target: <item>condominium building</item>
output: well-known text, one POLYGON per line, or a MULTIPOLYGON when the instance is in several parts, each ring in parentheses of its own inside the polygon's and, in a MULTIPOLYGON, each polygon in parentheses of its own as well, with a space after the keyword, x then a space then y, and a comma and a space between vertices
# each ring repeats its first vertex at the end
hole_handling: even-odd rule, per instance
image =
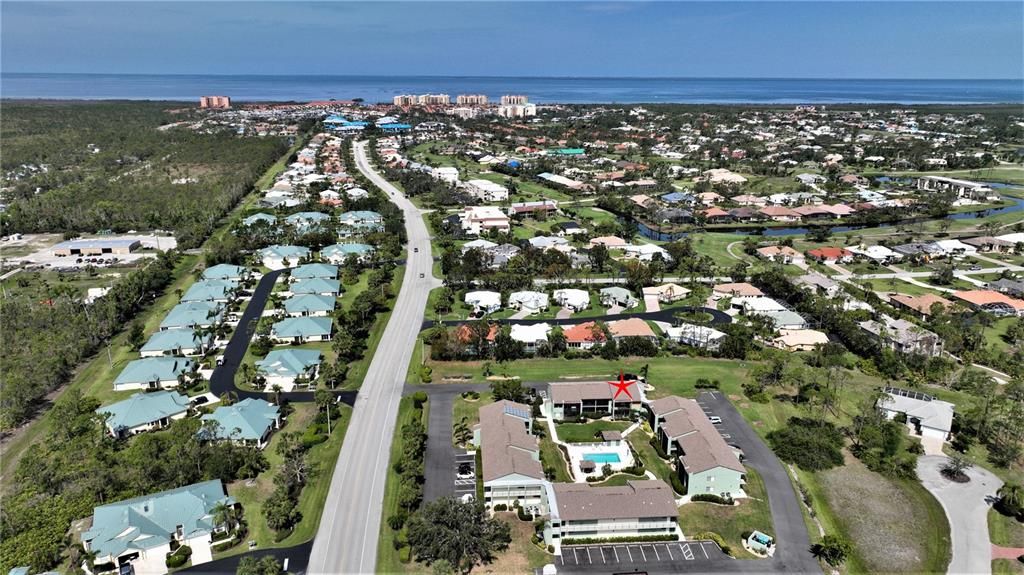
POLYGON ((488 104, 488 97, 483 94, 461 94, 456 97, 456 104, 461 105, 484 105, 488 104))
POLYGON ((423 94, 416 97, 416 103, 420 105, 449 105, 451 101, 449 94, 423 94))
POLYGON ((531 103, 527 103, 525 104, 517 104, 501 105, 498 109, 498 115, 507 118, 519 118, 536 116, 537 109, 535 105, 531 103))
POLYGON ((479 408, 480 423, 474 428, 474 443, 481 451, 482 478, 484 483, 484 504, 489 507, 497 505, 513 506, 517 501, 521 506, 542 505, 546 501, 545 487, 547 483, 540 460, 539 440, 532 433, 532 410, 529 405, 503 400, 479 408))
POLYGON ((525 95, 503 95, 500 100, 501 105, 524 105, 528 103, 528 97, 525 95))
POLYGON ((393 101, 394 106, 409 106, 416 105, 417 101, 417 95, 400 95, 394 96, 393 101))
POLYGON ((645 536, 679 536, 678 512, 672 488, 662 480, 633 480, 622 486, 603 487, 580 483, 551 483, 550 517, 544 528, 545 543, 556 546, 559 553, 562 545, 571 544, 577 539, 632 539, 645 536))
POLYGON ((204 96, 200 98, 200 108, 219 109, 226 109, 231 107, 231 101, 230 97, 224 96, 204 96))

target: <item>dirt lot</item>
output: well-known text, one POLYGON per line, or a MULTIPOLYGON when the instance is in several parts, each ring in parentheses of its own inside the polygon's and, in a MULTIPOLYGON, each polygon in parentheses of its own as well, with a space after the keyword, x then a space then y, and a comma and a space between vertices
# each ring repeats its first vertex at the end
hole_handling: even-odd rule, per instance
POLYGON ((532 568, 547 561, 542 558, 546 555, 533 545, 530 540, 534 531, 532 522, 519 521, 513 512, 496 513, 496 516, 509 524, 512 532, 512 542, 507 550, 499 554, 491 564, 473 567, 472 574, 510 574, 517 573, 522 574, 533 573, 532 568))
POLYGON ((941 564, 938 570, 945 571, 949 558, 949 529, 941 506, 917 483, 893 481, 869 470, 851 455, 846 454, 846 465, 818 474, 830 507, 840 522, 844 524, 864 568, 870 572, 932 572, 936 563, 941 564))

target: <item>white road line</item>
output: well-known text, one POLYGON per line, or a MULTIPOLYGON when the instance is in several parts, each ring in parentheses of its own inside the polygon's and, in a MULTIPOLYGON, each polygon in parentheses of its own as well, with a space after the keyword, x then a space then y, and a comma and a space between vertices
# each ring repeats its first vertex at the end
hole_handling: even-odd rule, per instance
POLYGON ((615 557, 616 563, 620 562, 617 554, 617 548, 613 547, 612 547, 615 557))
POLYGON ((607 563, 604 552, 604 548, 600 548, 601 553, 602 561, 603 564, 607 563))
POLYGON ((703 552, 705 556, 705 558, 709 558, 709 557, 706 550, 704 546, 704 545, 703 541, 700 546, 700 547, 703 552))
POLYGON ((674 557, 672 554, 670 545, 666 544, 665 547, 670 557, 670 559, 674 561, 674 557))
POLYGON ((655 545, 652 545, 652 549, 654 550, 657 560, 660 561, 660 555, 657 551, 657 549, 655 545))
POLYGON ((592 560, 589 547, 586 548, 587 554, 588 563, 592 563, 592 560))
POLYGON ((633 562, 633 558, 631 552, 631 551, 629 548, 629 546, 625 546, 625 547, 630 558, 630 562, 633 562))
POLYGON ((680 547, 683 553, 684 559, 689 560, 693 560, 694 556, 692 550, 688 544, 680 547))
POLYGON ((573 554, 575 562, 578 566, 579 562, 579 559, 577 553, 577 549, 575 548, 573 548, 573 554))
POLYGON ((644 562, 646 562, 647 561, 646 554, 643 549, 642 546, 638 546, 642 554, 644 562))

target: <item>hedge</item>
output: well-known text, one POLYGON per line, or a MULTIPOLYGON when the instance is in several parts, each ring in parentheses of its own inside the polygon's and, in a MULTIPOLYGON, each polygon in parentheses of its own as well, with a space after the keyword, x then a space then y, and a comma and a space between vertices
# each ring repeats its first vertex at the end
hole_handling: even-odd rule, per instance
POLYGON ((691 501, 698 502, 706 502, 730 506, 734 504, 732 497, 722 497, 718 495, 709 493, 700 493, 691 497, 691 501))
POLYGON ((402 563, 409 563, 411 560, 411 548, 407 546, 400 548, 398 552, 399 560, 402 563))
POLYGON ((506 504, 497 504, 493 506, 493 511, 498 512, 502 512, 507 511, 508 508, 506 504))
POLYGON ((175 568, 180 567, 187 563, 192 553, 191 547, 184 545, 177 549, 174 553, 167 556, 165 563, 168 568, 175 568))
POLYGON ((225 541, 217 544, 212 547, 212 552, 217 553, 230 549, 240 542, 234 538, 232 538, 225 541))
POLYGON ((625 542, 655 542, 678 541, 678 536, 671 534, 665 534, 663 535, 656 535, 636 536, 609 538, 568 538, 562 540, 562 545, 582 545, 605 544, 611 544, 625 542))
POLYGON ((732 556, 732 549, 725 541, 722 536, 714 532, 707 531, 696 534, 692 539, 701 540, 710 540, 715 542, 726 555, 732 556))
POLYGON ((686 487, 683 484, 681 479, 678 475, 678 473, 670 473, 670 481, 671 485, 675 492, 681 495, 685 495, 687 491, 686 487))

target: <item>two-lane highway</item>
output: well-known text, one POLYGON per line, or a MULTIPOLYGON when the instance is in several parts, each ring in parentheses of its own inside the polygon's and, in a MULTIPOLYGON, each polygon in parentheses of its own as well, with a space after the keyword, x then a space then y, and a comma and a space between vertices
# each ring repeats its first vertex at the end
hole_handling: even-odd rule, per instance
POLYGON ((366 141, 353 143, 354 159, 359 170, 403 211, 407 236, 407 261, 403 284, 391 316, 362 385, 331 482, 330 489, 308 564, 308 572, 313 574, 374 573, 390 447, 406 373, 423 319, 429 291, 442 284, 432 276, 432 260, 429 234, 418 209, 398 190, 372 168, 367 158, 366 141))

